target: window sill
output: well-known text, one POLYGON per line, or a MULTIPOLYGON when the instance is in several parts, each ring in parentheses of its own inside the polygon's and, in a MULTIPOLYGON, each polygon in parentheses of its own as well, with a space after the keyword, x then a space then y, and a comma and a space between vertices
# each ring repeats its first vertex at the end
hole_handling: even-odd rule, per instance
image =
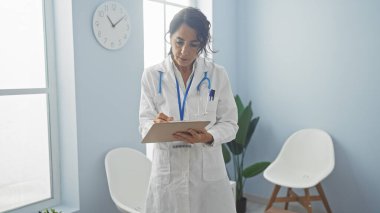
POLYGON ((75 213, 79 212, 79 208, 71 206, 63 205, 58 205, 60 206, 53 207, 56 211, 61 212, 62 210, 62 213, 75 213))

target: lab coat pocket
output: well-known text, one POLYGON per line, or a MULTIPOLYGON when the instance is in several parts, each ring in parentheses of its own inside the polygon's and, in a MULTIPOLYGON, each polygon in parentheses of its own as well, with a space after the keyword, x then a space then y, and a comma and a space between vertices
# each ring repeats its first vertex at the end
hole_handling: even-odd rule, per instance
POLYGON ((159 184, 168 184, 170 181, 170 155, 169 150, 158 149, 154 149, 152 165, 152 176, 153 180, 157 182, 159 184))
POLYGON ((216 97, 215 96, 214 100, 208 100, 206 111, 205 117, 204 120, 210 121, 210 123, 207 127, 206 129, 208 129, 212 127, 216 122, 217 116, 218 98, 216 97))
POLYGON ((200 101, 198 101, 197 112, 196 112, 193 114, 195 115, 190 118, 194 120, 199 120, 210 121, 210 124, 205 128, 208 129, 214 125, 216 121, 216 114, 218 103, 218 99, 216 96, 213 101, 205 98, 200 101))
POLYGON ((204 147, 202 151, 203 159, 203 179, 206 181, 216 181, 225 178, 227 175, 223 157, 222 150, 220 145, 213 147, 204 147))
POLYGON ((209 112, 216 112, 217 110, 217 109, 219 98, 215 96, 214 98, 210 100, 210 97, 207 101, 207 107, 206 111, 209 112))

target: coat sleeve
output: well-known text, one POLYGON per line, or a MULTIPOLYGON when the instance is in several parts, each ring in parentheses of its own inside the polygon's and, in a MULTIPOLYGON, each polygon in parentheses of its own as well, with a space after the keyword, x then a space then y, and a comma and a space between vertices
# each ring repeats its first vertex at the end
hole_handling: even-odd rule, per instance
POLYGON ((141 81, 141 95, 140 99, 139 116, 139 130, 142 137, 143 139, 153 124, 153 121, 156 115, 158 114, 156 108, 154 104, 154 87, 152 79, 153 78, 152 73, 149 73, 146 69, 143 73, 141 81))
POLYGON ((214 144, 219 144, 229 142, 235 138, 238 130, 237 118, 238 118, 236 105, 232 91, 231 86, 226 72, 224 69, 220 69, 218 75, 221 75, 217 80, 219 81, 217 87, 219 90, 219 97, 216 114, 216 121, 215 125, 208 129, 208 132, 213 135, 214 140, 214 144))

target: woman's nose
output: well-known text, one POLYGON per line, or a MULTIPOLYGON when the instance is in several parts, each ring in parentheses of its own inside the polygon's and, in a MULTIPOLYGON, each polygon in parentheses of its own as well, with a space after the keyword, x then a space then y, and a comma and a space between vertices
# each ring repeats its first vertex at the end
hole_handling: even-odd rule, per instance
POLYGON ((189 45, 183 45, 181 49, 181 54, 184 55, 190 54, 189 53, 191 49, 189 45))

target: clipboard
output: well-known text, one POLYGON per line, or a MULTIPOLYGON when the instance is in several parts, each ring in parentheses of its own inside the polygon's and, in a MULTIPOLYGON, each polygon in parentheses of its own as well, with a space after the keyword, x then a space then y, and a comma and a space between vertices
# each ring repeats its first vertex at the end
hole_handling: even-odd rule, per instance
POLYGON ((163 123, 157 123, 153 124, 144 138, 143 137, 142 143, 148 143, 169 142, 178 141, 178 139, 176 139, 172 136, 175 132, 186 131, 190 128, 195 129, 202 129, 206 127, 210 122, 211 121, 171 121, 173 122, 163 123))

